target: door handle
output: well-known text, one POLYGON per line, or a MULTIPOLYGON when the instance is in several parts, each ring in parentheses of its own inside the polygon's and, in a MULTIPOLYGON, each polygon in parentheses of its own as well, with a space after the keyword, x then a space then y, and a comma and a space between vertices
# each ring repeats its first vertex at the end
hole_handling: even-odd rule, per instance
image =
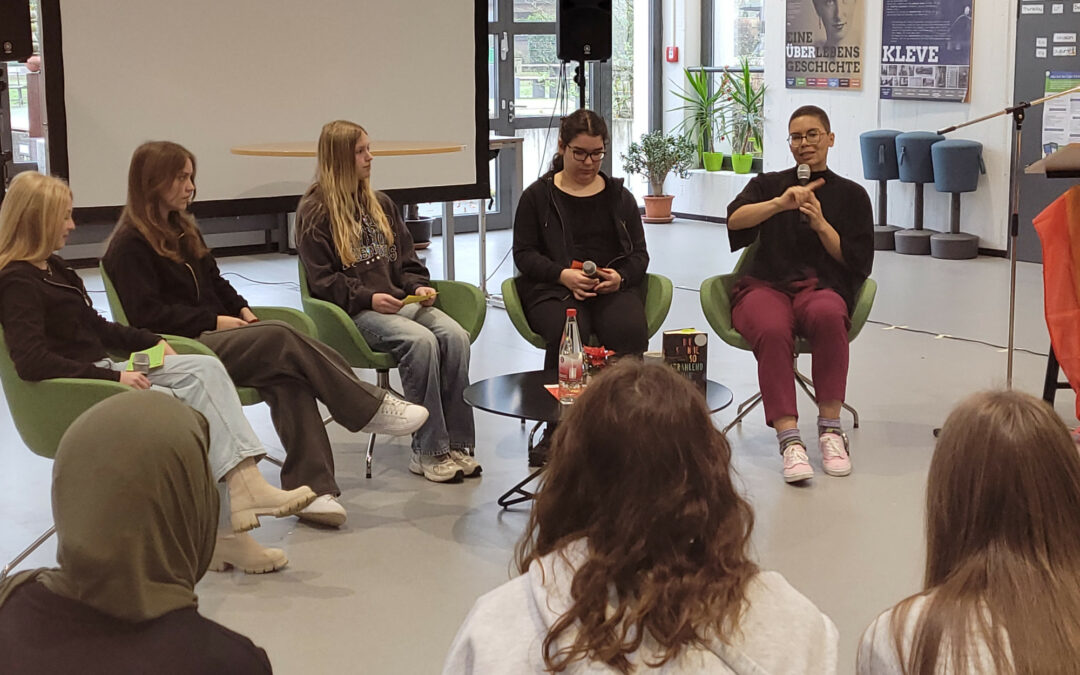
POLYGON ((502 61, 506 61, 509 51, 508 32, 504 31, 501 36, 500 43, 500 57, 502 61))

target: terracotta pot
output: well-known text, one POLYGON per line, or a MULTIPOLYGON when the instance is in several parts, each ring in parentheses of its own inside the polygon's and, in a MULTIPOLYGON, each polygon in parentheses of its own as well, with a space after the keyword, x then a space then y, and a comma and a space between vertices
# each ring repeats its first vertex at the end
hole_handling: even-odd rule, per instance
POLYGON ((674 195, 667 195, 651 196, 644 196, 645 202, 645 216, 642 220, 647 223, 671 223, 674 219, 671 212, 674 195))

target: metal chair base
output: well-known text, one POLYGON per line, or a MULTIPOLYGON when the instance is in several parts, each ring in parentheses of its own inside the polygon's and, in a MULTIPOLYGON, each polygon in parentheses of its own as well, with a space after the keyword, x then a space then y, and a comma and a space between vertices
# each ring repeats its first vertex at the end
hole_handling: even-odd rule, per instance
MULTIPOLYGON (((376 434, 371 434, 368 443, 366 454, 366 478, 369 479, 372 477, 372 468, 373 454, 376 438, 376 434)), ((377 379, 377 386, 385 390, 390 391, 389 369, 376 369, 377 379)))
MULTIPOLYGON (((753 396, 741 403, 737 410, 737 415, 722 431, 725 435, 734 427, 742 421, 744 417, 761 403, 762 397, 760 391, 753 396)), ((802 390, 816 403, 817 399, 813 389, 814 385, 811 379, 800 372, 798 368, 798 363, 796 358, 794 368, 795 380, 802 390)), ((841 407, 851 413, 853 418, 853 428, 859 428, 859 416, 858 411, 847 403, 843 402, 841 407)))
POLYGON ((6 578, 12 570, 20 564, 55 533, 55 526, 52 526, 41 535, 23 551, 19 554, 0 570, 0 580, 6 578))

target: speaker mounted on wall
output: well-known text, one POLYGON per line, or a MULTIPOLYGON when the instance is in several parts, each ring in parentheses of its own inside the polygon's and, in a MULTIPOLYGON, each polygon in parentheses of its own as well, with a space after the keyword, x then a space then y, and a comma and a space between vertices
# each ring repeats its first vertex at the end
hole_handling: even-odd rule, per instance
POLYGON ((557 11, 556 31, 557 35, 557 57, 562 61, 608 61, 612 54, 612 0, 559 0, 557 11))
POLYGON ((29 0, 3 0, 0 4, 0 61, 26 61, 33 53, 33 46, 31 34, 31 20, 29 0))

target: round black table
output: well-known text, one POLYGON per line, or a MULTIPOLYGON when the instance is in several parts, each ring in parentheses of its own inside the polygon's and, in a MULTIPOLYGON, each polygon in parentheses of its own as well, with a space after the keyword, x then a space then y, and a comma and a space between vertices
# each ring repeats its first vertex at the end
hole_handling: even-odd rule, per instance
MULTIPOLYGON (((557 373, 554 369, 501 375, 474 383, 465 389, 463 396, 466 403, 475 408, 495 414, 526 420, 551 423, 560 420, 562 405, 544 386, 557 383, 557 373)), ((716 412, 732 404, 733 396, 730 388, 711 380, 707 380, 706 401, 710 412, 716 412)), ((498 504, 504 508, 533 498, 533 493, 523 488, 538 476, 544 467, 540 467, 498 499, 498 504)))

